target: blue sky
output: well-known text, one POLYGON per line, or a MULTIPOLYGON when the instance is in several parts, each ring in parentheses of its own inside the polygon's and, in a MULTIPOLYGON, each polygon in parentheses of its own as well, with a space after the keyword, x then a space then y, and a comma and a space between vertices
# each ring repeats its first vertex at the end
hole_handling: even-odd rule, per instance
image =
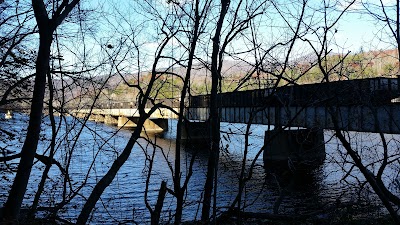
POLYGON ((360 2, 362 1, 367 8, 377 14, 383 15, 382 10, 380 6, 381 2, 385 5, 385 10, 391 19, 396 19, 396 14, 395 10, 396 0, 356 0, 358 1, 351 7, 350 12, 346 14, 340 22, 339 31, 339 37, 340 41, 345 42, 351 51, 359 51, 361 48, 365 51, 371 50, 392 49, 396 48, 394 38, 391 34, 387 33, 388 28, 382 29, 385 24, 368 14, 361 4, 360 2))
POLYGON ((372 50, 377 50, 381 49, 394 48, 383 43, 379 41, 378 37, 376 35, 382 32, 378 30, 383 26, 381 24, 377 24, 377 22, 367 15, 353 14, 346 14, 343 18, 338 26, 337 41, 341 44, 347 49, 353 52, 358 52, 361 48, 365 51, 372 50))
MULTIPOLYGON (((380 42, 375 35, 381 25, 377 25, 375 21, 370 16, 353 13, 346 13, 335 27, 338 31, 334 36, 337 45, 330 46, 333 52, 345 52, 350 51, 356 53, 363 49, 363 51, 394 48, 380 42)), ((144 19, 148 14, 138 11, 138 7, 139 1, 115 0, 89 0, 84 2, 89 3, 93 8, 99 7, 103 10, 108 11, 103 17, 98 17, 97 26, 98 33, 93 38, 93 42, 87 42, 96 45, 105 45, 110 41, 111 45, 114 41, 117 45, 123 35, 129 34, 130 30, 127 23, 120 19, 119 20, 114 7, 127 19, 136 22, 144 19), (114 28, 120 29, 120 32, 115 32, 114 28), (104 34, 104 38, 98 38, 98 37, 104 34)), ((141 54, 143 66, 149 68, 154 58, 154 52, 158 45, 157 28, 146 26, 139 26, 138 31, 142 33, 137 37, 141 45, 141 54)), ((266 50, 270 40, 272 45, 278 42, 278 38, 292 37, 289 34, 285 33, 284 29, 276 32, 269 28, 270 25, 281 25, 285 23, 277 14, 271 15, 266 15, 261 22, 267 22, 259 28, 265 30, 260 33, 259 42, 264 44, 266 50), (275 15, 279 19, 273 18, 275 15)), ((298 1, 297 6, 292 2, 276 1, 283 6, 287 6, 285 13, 293 13, 289 10, 294 9, 298 10, 301 5, 298 1)), ((131 55, 127 55, 129 60, 125 67, 131 67, 127 70, 135 70, 135 64, 131 63, 135 60, 136 54, 133 50, 131 55)), ((169 7, 165 4, 165 0, 148 0, 160 9, 169 7)), ((301 56, 301 54, 307 54, 305 44, 298 41, 296 46, 300 49, 304 47, 306 50, 299 50, 295 57, 301 56)), ((232 46, 238 51, 242 47, 246 47, 242 38, 232 46)), ((320 1, 317 3, 310 0, 309 5, 314 6, 321 7, 320 1)), ((165 67, 170 61, 166 60, 161 67, 165 67)), ((204 40, 211 37, 211 33, 207 36, 203 36, 204 40)), ((117 49, 105 49, 109 52, 117 49)), ((92 49, 99 51, 98 46, 92 49)), ((334 13, 327 16, 335 17, 334 13)), ((291 22, 295 23, 295 16, 291 22)), ((177 45, 178 41, 174 41, 174 45, 177 45)), ((278 50, 277 55, 283 53, 278 50)), ((96 57, 100 55, 93 52, 96 57)), ((354 6, 359 11, 359 6, 354 6)), ((212 29, 213 22, 209 25, 212 29)), ((179 50, 174 52, 179 55, 179 50)), ((145 25, 150 25, 150 22, 145 25)))

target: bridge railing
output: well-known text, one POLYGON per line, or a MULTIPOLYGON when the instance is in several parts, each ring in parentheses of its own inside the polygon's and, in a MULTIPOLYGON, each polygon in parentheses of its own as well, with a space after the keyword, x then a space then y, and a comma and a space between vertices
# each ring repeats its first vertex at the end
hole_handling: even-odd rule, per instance
MULTIPOLYGON (((376 105, 381 105, 390 104, 395 99, 400 97, 399 78, 371 78, 365 79, 339 81, 324 83, 309 84, 299 85, 285 86, 274 89, 262 89, 222 93, 218 94, 217 98, 220 107, 253 107, 266 105, 271 106, 278 106, 287 105, 296 106, 313 105, 317 106, 358 105, 369 103, 376 105)), ((189 108, 205 108, 209 107, 210 99, 209 95, 190 96, 189 108)))
MULTIPOLYGON (((100 103, 96 103, 93 108, 108 109, 133 109, 138 107, 138 103, 135 101, 125 101, 121 102, 114 102, 100 103)), ((175 108, 179 107, 179 102, 180 102, 178 98, 167 98, 165 99, 156 99, 155 101, 156 105, 157 103, 161 103, 165 105, 170 107, 175 108)), ((145 106, 145 108, 150 108, 155 105, 151 102, 149 100, 145 106)), ((86 105, 86 106, 82 108, 87 109, 91 108, 91 105, 86 105)))

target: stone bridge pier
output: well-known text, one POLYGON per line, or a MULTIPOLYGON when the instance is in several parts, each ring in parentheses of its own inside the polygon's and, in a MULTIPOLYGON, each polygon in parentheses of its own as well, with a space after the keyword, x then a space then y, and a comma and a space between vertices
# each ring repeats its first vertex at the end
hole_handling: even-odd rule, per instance
MULTIPOLYGON (((158 118, 149 118, 144 122, 143 129, 144 132, 158 133, 169 130, 168 129, 168 119, 158 118)), ((136 127, 139 120, 139 117, 128 117, 120 116, 119 118, 119 122, 121 118, 124 122, 126 119, 130 120, 126 123, 133 127, 136 127)))
POLYGON ((118 119, 117 126, 120 127, 129 128, 133 128, 137 127, 136 123, 132 120, 134 120, 134 117, 119 116, 118 119))

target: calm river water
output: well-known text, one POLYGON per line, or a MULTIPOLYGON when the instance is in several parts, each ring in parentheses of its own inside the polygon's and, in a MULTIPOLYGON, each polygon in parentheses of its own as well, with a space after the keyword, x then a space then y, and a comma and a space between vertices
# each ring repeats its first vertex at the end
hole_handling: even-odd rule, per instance
MULTIPOLYGON (((262 156, 257 161, 252 180, 247 185, 243 199, 247 211, 256 212, 272 212, 274 207, 281 213, 306 213, 340 203, 356 203, 360 200, 367 202, 379 202, 366 190, 358 192, 358 181, 363 181, 356 168, 346 179, 342 179, 351 165, 347 156, 331 131, 325 131, 326 150, 327 156, 324 164, 305 175, 295 175, 276 173, 264 170, 262 156), (282 201, 277 208, 278 199, 282 201)), ((148 222, 150 215, 145 206, 144 196, 148 171, 148 161, 145 159, 155 151, 155 160, 150 180, 148 198, 150 205, 154 207, 161 181, 166 181, 169 188, 173 188, 171 171, 169 165, 174 165, 175 133, 176 121, 170 119, 169 124, 170 129, 161 137, 148 137, 152 142, 157 144, 156 149, 143 138, 134 147, 129 159, 121 169, 98 203, 91 219, 93 224, 114 224, 120 222, 131 223, 132 219, 140 224, 148 222)), ((74 151, 69 170, 71 189, 67 188, 67 194, 77 190, 86 177, 88 183, 78 191, 78 195, 59 213, 62 217, 74 221, 84 203, 84 198, 88 196, 94 185, 105 173, 126 144, 131 134, 131 130, 119 130, 115 127, 88 121, 73 150, 75 137, 81 125, 72 126, 76 120, 68 116, 59 130, 56 159, 63 165, 67 164, 64 156, 70 151, 74 151)), ((239 170, 242 162, 245 138, 245 125, 223 123, 221 132, 224 149, 221 153, 218 176, 218 211, 224 211, 237 194, 239 170)), ((186 148, 181 153, 183 173, 187 170, 192 154, 198 152, 194 165, 193 175, 189 183, 184 212, 184 220, 199 219, 201 208, 200 202, 204 184, 207 161, 207 155, 204 149, 186 148)), ((1 147, 17 152, 21 149, 26 129, 27 119, 26 115, 16 114, 12 120, 0 120, 0 128, 16 133, 13 139, 2 133, 1 147)), ((52 166, 41 203, 42 207, 51 207, 63 198, 63 179, 57 167, 52 166)), ((381 151, 378 135, 352 132, 348 134, 354 146, 371 161, 375 160, 381 151)), ((266 125, 253 125, 251 129, 249 152, 247 167, 263 144, 266 125)), ((0 206, 4 204, 13 176, 9 169, 13 164, 0 164, 1 183, 0 188, 0 206)), ((42 163, 35 163, 24 203, 25 208, 31 203, 44 167, 42 163)), ((51 134, 49 119, 45 118, 45 123, 42 127, 41 140, 38 151, 40 153, 47 151, 51 134)), ((171 195, 167 194, 164 204, 162 220, 167 221, 173 217, 175 201, 171 195)), ((398 167, 386 169, 387 183, 395 189, 392 179, 396 178, 398 167)), ((395 135, 388 135, 390 149, 397 152, 400 138, 395 135)))

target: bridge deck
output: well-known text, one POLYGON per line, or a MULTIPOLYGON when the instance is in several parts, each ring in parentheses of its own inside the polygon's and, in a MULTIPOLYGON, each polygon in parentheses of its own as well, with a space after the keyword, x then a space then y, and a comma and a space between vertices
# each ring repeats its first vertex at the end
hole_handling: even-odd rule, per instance
MULTIPOLYGON (((287 86, 270 89, 262 89, 218 94, 222 122, 243 123, 248 123, 250 118, 253 118, 252 123, 296 127, 334 129, 333 116, 337 117, 339 129, 346 130, 369 132, 400 133, 400 104, 398 100, 400 95, 400 78, 373 78, 369 79, 340 81, 325 83, 287 86)), ((138 117, 139 113, 133 101, 128 103, 116 103, 105 105, 100 105, 91 111, 87 109, 76 110, 75 113, 86 113, 117 116, 138 117)), ((209 95, 190 96, 186 114, 188 119, 204 121, 208 120, 209 114, 209 95)), ((151 115, 152 118, 176 118, 175 114, 166 109, 160 109, 151 115)), ((176 99, 161 100, 172 107, 178 105, 176 99)))
MULTIPOLYGON (((334 106, 357 105, 363 105, 367 104, 380 105, 390 104, 393 99, 400 96, 399 82, 400 78, 368 78, 370 79, 349 80, 324 83, 297 85, 279 87, 275 89, 270 88, 244 91, 222 93, 218 95, 220 107, 239 107, 272 106, 334 106)), ((206 108, 209 104, 210 95, 200 95, 190 97, 189 108, 206 108)))
MULTIPOLYGON (((400 96, 399 85, 399 78, 372 78, 368 79, 343 81, 327 83, 301 85, 281 87, 275 89, 263 89, 239 92, 223 93, 218 95, 222 122, 247 123, 252 115, 252 123, 311 128, 316 127, 327 129, 334 129, 332 115, 339 119, 339 129, 346 130, 369 132, 400 133, 400 104, 393 100, 400 96)), ((209 115, 209 95, 191 96, 187 114, 188 118, 194 120, 207 120, 209 115)))
MULTIPOLYGON (((139 117, 139 112, 137 108, 109 108, 111 109, 104 108, 106 109, 100 108, 96 108, 91 111, 89 110, 91 109, 85 109, 75 110, 74 113, 92 114, 101 115, 109 115, 117 117, 119 116, 132 117, 139 117)), ((166 119, 171 118, 177 118, 177 114, 176 116, 171 110, 163 108, 164 109, 159 109, 150 115, 150 118, 162 118, 166 119)), ((145 112, 149 112, 151 108, 147 108, 146 107, 145 112)), ((174 111, 179 111, 176 107, 174 111)))

